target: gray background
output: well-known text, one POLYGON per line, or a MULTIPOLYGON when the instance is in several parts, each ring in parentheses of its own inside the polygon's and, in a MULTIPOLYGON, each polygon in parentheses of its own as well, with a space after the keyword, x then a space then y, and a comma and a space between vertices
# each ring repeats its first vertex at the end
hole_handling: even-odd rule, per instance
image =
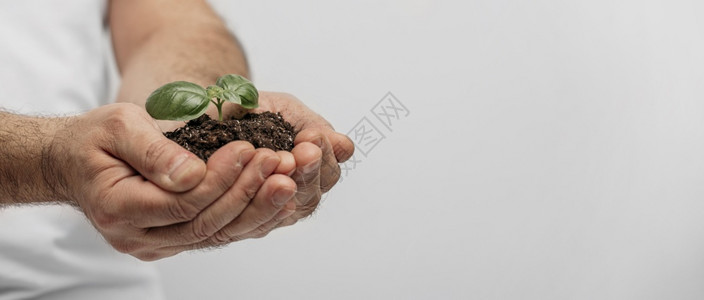
POLYGON ((339 131, 347 132, 365 116, 378 123, 369 110, 390 91, 410 110, 410 115, 394 122, 390 130, 379 127, 385 137, 327 197, 314 218, 270 234, 266 239, 240 242, 218 251, 181 255, 158 263, 170 299, 704 299, 704 98, 704 42, 703 37, 704 5, 703 1, 663 0, 592 0, 588 1, 518 0, 433 1, 425 0, 319 1, 212 1, 243 41, 249 54, 258 88, 293 93, 332 122, 339 131))

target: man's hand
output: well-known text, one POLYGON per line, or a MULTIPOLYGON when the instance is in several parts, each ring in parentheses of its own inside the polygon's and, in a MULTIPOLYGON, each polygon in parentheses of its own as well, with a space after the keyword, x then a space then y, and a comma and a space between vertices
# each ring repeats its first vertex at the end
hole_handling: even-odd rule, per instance
POLYGON ((58 194, 81 207, 92 223, 111 245, 118 250, 144 260, 153 260, 173 255, 186 250, 230 242, 256 230, 265 223, 278 222, 295 212, 294 194, 297 184, 287 176, 273 173, 293 173, 293 158, 265 149, 254 150, 250 143, 242 142, 231 143, 217 151, 206 164, 194 155, 164 137, 156 124, 143 109, 131 104, 114 104, 99 108, 74 118, 58 131, 48 152, 49 161, 55 164, 50 168, 58 180, 53 184, 58 194))
POLYGON ((281 222, 274 220, 262 226, 250 234, 241 238, 254 238, 263 237, 274 228, 294 224, 300 219, 310 215, 316 208, 321 200, 322 194, 330 190, 337 182, 340 176, 340 168, 338 164, 348 160, 354 152, 354 144, 348 137, 335 131, 329 122, 311 110, 291 94, 268 92, 260 92, 259 107, 254 112, 270 111, 274 113, 278 112, 299 131, 294 142, 295 147, 291 152, 295 158, 296 169, 292 176, 298 188, 295 196, 297 212, 281 222))
MULTIPOLYGON (((247 77, 249 70, 243 52, 236 39, 206 1, 130 0, 110 1, 109 18, 117 64, 122 78, 117 101, 134 103, 142 107, 147 97, 155 88, 172 81, 183 80, 206 86, 213 84, 218 77, 224 74, 239 74, 247 77)), ((275 219, 260 226, 251 233, 229 232, 238 234, 229 239, 235 240, 253 237, 261 237, 277 226, 290 225, 311 213, 317 206, 323 193, 327 191, 337 182, 340 172, 338 163, 348 159, 354 150, 353 143, 345 136, 334 131, 330 124, 291 95, 261 92, 257 111, 279 112, 300 131, 296 140, 293 154, 295 166, 292 176, 298 188, 295 198, 297 209, 294 214, 282 221, 275 219)), ((209 240, 191 245, 196 248, 203 246, 220 244, 223 240, 209 240)), ((163 129, 173 129, 173 124, 163 123, 163 129)), ((214 114, 214 106, 209 113, 214 114)), ((276 173, 289 175, 287 172, 276 173)))

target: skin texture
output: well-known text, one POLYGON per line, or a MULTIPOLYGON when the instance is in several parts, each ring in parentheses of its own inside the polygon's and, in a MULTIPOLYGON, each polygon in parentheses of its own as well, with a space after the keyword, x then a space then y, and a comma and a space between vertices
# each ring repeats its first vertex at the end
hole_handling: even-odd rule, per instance
MULTIPOLYGON (((351 157, 354 147, 348 138, 334 131, 328 122, 288 94, 261 92, 259 111, 281 112, 300 132, 290 153, 256 149, 246 142, 231 143, 217 151, 206 164, 184 149, 164 137, 161 132, 183 125, 177 122, 156 122, 144 111, 144 103, 150 92, 167 82, 185 80, 205 86, 214 83, 218 76, 229 73, 247 76, 249 71, 243 52, 235 39, 205 1, 137 0, 117 0, 110 3, 109 17, 116 57, 122 80, 116 104, 104 106, 75 117, 57 118, 38 118, 0 112, 0 204, 7 205, 56 201, 71 204, 82 210, 94 226, 115 249, 143 260, 156 260, 188 250, 219 246, 244 239, 264 236, 277 227, 290 225, 311 214, 317 206, 322 195, 337 182, 340 172, 338 164, 351 157)), ((234 105, 224 108, 227 114, 241 114, 234 105)))
POLYGON ((55 133, 58 128, 64 126, 67 120, 58 118, 44 118, 20 116, 0 111, 0 205, 4 206, 40 202, 49 202, 58 198, 57 190, 62 188, 61 180, 53 176, 55 169, 48 154, 55 133))
MULTIPOLYGON (((339 179, 340 175, 340 169, 338 163, 345 161, 352 156, 354 149, 353 144, 349 138, 341 133, 337 133, 327 121, 309 109, 300 101, 290 94, 282 93, 261 92, 260 97, 260 107, 253 111, 266 111, 279 112, 297 128, 302 128, 294 142, 294 148, 288 155, 294 157, 295 169, 288 173, 295 182, 297 190, 292 200, 295 204, 295 211, 284 210, 276 216, 248 232, 226 229, 227 234, 223 236, 217 235, 198 243, 192 244, 190 249, 196 249, 221 245, 250 238, 262 238, 276 228, 294 224, 299 220, 312 214, 320 202, 322 194, 330 190, 339 179), (229 236, 229 240, 225 241, 224 236, 229 236)), ((183 247, 173 247, 164 251, 183 251, 183 247)))
POLYGON ((152 260, 176 254, 158 251, 162 247, 184 246, 199 242, 210 237, 234 220, 238 231, 248 231, 284 210, 293 211, 295 206, 287 201, 274 201, 273 193, 279 189, 289 191, 292 197, 296 184, 286 176, 271 176, 281 161, 277 154, 268 150, 254 150, 250 143, 242 142, 231 143, 216 153, 207 165, 171 141, 162 138, 161 131, 142 108, 129 104, 115 104, 102 107, 68 121, 64 129, 58 132, 49 154, 59 173, 55 177, 64 179, 62 197, 80 206, 93 224, 109 243, 119 251, 131 254, 143 260, 152 260), (256 212, 249 207, 253 199, 258 199, 256 212))
MULTIPOLYGON (((249 72, 241 47, 222 22, 204 1, 130 0, 112 1, 110 19, 118 65, 123 75, 118 101, 134 103, 143 106, 146 98, 155 88, 171 81, 180 80, 190 81, 205 86, 212 85, 221 74, 239 74, 246 77, 249 72), (175 49, 171 53, 162 49, 175 49), (184 43, 188 43, 188 47, 183 47, 184 43)), ((293 224, 312 213, 320 201, 322 194, 327 191, 338 181, 340 173, 338 163, 348 159, 354 150, 353 143, 345 136, 336 132, 326 120, 312 111, 292 95, 282 93, 260 92, 260 107, 254 112, 263 111, 279 112, 300 131, 295 143, 295 149, 290 153, 278 153, 282 162, 274 174, 287 175, 294 180, 296 187, 295 197, 290 205, 296 204, 296 210, 285 210, 273 218, 265 221, 251 232, 244 232, 225 229, 220 235, 190 246, 190 248, 210 247, 248 238, 264 236, 275 228, 293 224)), ((242 115, 242 109, 227 102, 223 108, 225 115, 242 115)), ((272 187, 273 193, 289 189, 284 179, 277 177, 272 187)), ((160 128, 165 131, 182 126, 182 122, 159 121, 160 128)), ((217 115, 215 107, 211 106, 208 112, 212 117, 217 115)), ((251 204, 256 207, 256 201, 251 204)))

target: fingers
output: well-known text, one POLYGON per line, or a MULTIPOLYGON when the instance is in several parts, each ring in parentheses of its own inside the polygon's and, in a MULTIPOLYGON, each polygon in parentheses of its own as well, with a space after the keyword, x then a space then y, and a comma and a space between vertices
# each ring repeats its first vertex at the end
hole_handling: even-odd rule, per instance
POLYGON ((193 244, 177 246, 165 247, 159 250, 160 255, 168 256, 179 252, 196 249, 214 247, 222 245, 252 237, 259 237, 265 235, 276 227, 284 220, 295 212, 296 206, 293 197, 295 193, 295 184, 292 179, 286 176, 278 174, 274 174, 267 179, 250 203, 242 213, 229 224, 213 235, 209 238, 193 244))
POLYGON ((291 176, 294 172, 296 168, 296 162, 294 156, 291 152, 283 151, 277 151, 276 154, 280 157, 280 162, 278 166, 274 172, 275 174, 279 174, 291 176))
POLYGON ((110 197, 104 200, 102 211, 109 215, 122 216, 134 227, 140 228, 159 227, 193 220, 207 207, 229 190, 242 171, 243 167, 253 159, 255 152, 251 144, 244 142, 234 142, 223 147, 211 156, 207 164, 208 169, 205 179, 195 188, 185 193, 176 194, 163 190, 138 176, 133 176, 122 180, 115 184, 110 193, 110 197))
MULTIPOLYGON (((275 218, 282 209, 294 196, 296 189, 296 184, 291 178, 280 174, 276 174, 269 177, 249 206, 233 221, 214 235, 212 241, 221 244, 230 242, 234 239, 252 231, 264 224, 275 218)), ((288 206, 295 207, 295 203, 288 206)), ((279 214, 279 221, 283 218, 279 214)), ((284 215, 289 213, 285 211, 284 215)))
POLYGON ((268 149, 257 149, 253 159, 248 163, 227 191, 190 222, 150 230, 149 235, 156 240, 161 240, 162 245, 171 246, 181 246, 196 243, 209 238, 236 219, 240 217, 261 188, 267 178, 278 166, 280 159, 277 154, 268 149))
POLYGON ((297 166, 293 178, 297 185, 296 202, 299 217, 308 214, 314 210, 318 203, 322 194, 320 188, 320 180, 322 159, 323 153, 319 147, 309 142, 303 142, 295 146, 292 153, 296 159, 297 166))
POLYGON ((141 117, 143 110, 128 116, 130 108, 115 111, 115 115, 106 120, 106 129, 115 140, 111 144, 113 149, 108 149, 111 153, 127 163, 139 173, 165 190, 176 192, 186 191, 194 187, 204 178, 206 170, 206 164, 193 154, 164 136, 153 121, 141 117), (154 130, 147 130, 150 126, 154 130))
POLYGON ((351 158, 354 153, 354 143, 350 138, 345 135, 340 133, 335 132, 326 134, 327 137, 331 144, 336 158, 338 163, 344 162, 351 158))
POLYGON ((321 132, 321 130, 313 129, 301 131, 297 136, 294 142, 297 145, 304 142, 309 142, 314 144, 319 147, 322 152, 322 161, 320 167, 320 173, 319 184, 322 194, 328 191, 338 182, 341 172, 331 144, 326 135, 321 132))
POLYGON ((252 238, 261 238, 269 234, 273 230, 277 228, 281 227, 282 222, 292 215, 296 212, 296 204, 295 199, 290 199, 285 205, 272 219, 253 230, 244 234, 245 235, 239 235, 230 239, 232 241, 237 241, 252 238))

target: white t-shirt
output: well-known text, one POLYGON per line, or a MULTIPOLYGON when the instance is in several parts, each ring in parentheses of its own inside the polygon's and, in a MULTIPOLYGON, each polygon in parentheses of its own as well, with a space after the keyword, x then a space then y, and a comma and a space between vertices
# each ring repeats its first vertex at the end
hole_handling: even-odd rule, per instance
MULTIPOLYGON (((23 114, 73 114, 83 112, 109 102, 108 87, 107 32, 105 26, 106 1, 90 0, 57 1, 43 0, 24 0, 20 1, 0 1, 0 88, 0 108, 23 114)), ((163 299, 157 273, 153 266, 113 250, 93 228, 82 213, 71 207, 55 205, 15 207, 0 209, 0 300, 15 299, 163 299)))

